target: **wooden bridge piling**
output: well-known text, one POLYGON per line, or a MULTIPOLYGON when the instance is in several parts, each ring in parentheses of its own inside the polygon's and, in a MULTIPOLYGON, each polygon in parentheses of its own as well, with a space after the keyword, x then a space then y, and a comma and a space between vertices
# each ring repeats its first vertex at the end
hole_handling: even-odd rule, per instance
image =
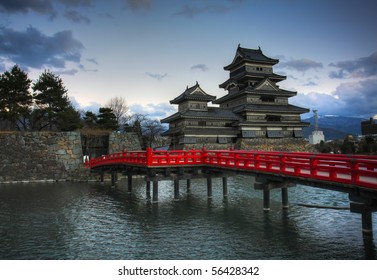
POLYGON ((177 201, 179 200, 179 179, 175 178, 177 179, 174 179, 174 200, 177 201))
POLYGON ((158 201, 158 180, 153 180, 153 196, 152 201, 153 203, 157 203, 158 201))
POLYGON ((368 236, 373 236, 373 232, 372 213, 376 211, 377 211, 377 201, 367 196, 362 192, 359 192, 355 193, 351 193, 349 194, 350 204, 350 211, 354 213, 358 213, 361 214, 362 225, 362 229, 363 235, 368 236))
POLYGON ((212 198, 212 177, 209 175, 207 178, 207 196, 208 198, 212 198))
POLYGON ((227 177, 222 177, 223 189, 223 197, 227 197, 228 195, 227 181, 227 177))
POLYGON ((104 172, 105 171, 101 170, 100 175, 100 181, 102 185, 104 182, 104 172))
POLYGON ((364 211, 361 213, 362 217, 362 231, 364 235, 373 235, 372 215, 372 211, 364 211))
POLYGON ((288 195, 288 189, 287 187, 283 187, 281 188, 282 202, 282 207, 283 209, 287 209, 289 208, 288 195))
POLYGON ((149 201, 151 197, 151 190, 150 185, 151 187, 151 183, 152 182, 148 181, 146 183, 146 196, 149 201))
POLYGON ((111 173, 111 185, 113 188, 116 184, 117 182, 118 177, 117 179, 117 172, 116 170, 112 170, 111 173))
POLYGON ((128 189, 128 193, 131 193, 132 191, 132 186, 133 188, 132 182, 133 184, 132 178, 132 174, 128 174, 127 177, 127 183, 128 189))
POLYGON ((270 209, 270 191, 273 189, 281 189, 282 208, 284 209, 288 209, 289 207, 288 192, 288 187, 294 186, 296 184, 293 184, 286 180, 279 178, 273 178, 268 176, 258 175, 254 178, 254 189, 263 191, 263 210, 265 211, 269 211, 270 209))
POLYGON ((263 194, 263 209, 265 212, 270 211, 270 190, 267 186, 265 189, 264 187, 263 194))

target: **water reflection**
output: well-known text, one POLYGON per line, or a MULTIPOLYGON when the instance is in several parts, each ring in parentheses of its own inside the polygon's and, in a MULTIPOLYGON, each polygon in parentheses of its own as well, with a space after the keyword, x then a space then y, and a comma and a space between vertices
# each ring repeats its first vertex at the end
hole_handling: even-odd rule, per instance
POLYGON ((159 188, 159 203, 152 203, 146 196, 145 183, 142 179, 134 181, 133 193, 128 193, 126 180, 120 182, 116 188, 96 183, 84 184, 72 183, 0 185, 0 249, 0 259, 355 259, 376 259, 374 240, 363 238, 361 231, 361 217, 346 210, 322 209, 303 207, 298 204, 317 204, 343 206, 348 206, 348 197, 343 194, 302 186, 289 189, 290 209, 284 210, 281 206, 281 194, 279 190, 271 191, 271 211, 267 213, 263 212, 262 193, 251 188, 248 178, 238 177, 228 179, 228 198, 222 197, 222 181, 213 180, 213 197, 208 200, 205 180, 192 180, 191 191, 187 192, 184 183, 181 187, 180 200, 174 201, 174 188, 172 182, 161 182, 159 188))

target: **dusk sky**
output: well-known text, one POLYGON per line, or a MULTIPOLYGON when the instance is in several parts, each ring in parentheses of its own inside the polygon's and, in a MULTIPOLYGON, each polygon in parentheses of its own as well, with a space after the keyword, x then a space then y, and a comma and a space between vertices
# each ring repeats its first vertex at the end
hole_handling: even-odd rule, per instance
POLYGON ((320 115, 362 116, 368 118, 377 115, 377 0, 176 0, 0 0, 0 73, 18 64, 34 81, 46 68, 61 76, 67 89, 70 99, 76 107, 84 110, 102 107, 110 98, 120 96, 125 98, 132 113, 144 113, 151 117, 162 118, 175 112, 177 108, 168 103, 197 81, 204 91, 219 98, 227 93, 218 86, 230 76, 223 68, 233 60, 238 44, 245 48, 261 48, 265 55, 281 60, 274 68, 274 72, 287 76, 287 80, 277 84, 283 89, 297 91, 297 97, 291 98, 290 103, 311 109, 318 109, 320 115))

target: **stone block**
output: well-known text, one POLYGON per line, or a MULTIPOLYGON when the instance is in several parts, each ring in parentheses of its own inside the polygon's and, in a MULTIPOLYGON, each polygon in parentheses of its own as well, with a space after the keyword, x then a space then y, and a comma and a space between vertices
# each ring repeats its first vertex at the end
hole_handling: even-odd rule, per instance
POLYGON ((67 153, 66 149, 60 149, 56 151, 56 154, 59 155, 63 155, 67 154, 67 153))

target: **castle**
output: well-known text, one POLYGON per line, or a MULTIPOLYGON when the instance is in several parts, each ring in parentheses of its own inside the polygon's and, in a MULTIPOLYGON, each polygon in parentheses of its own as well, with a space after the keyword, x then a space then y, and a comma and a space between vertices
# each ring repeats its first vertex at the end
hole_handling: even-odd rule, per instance
POLYGON ((301 121, 301 114, 309 112, 309 109, 303 108, 289 104, 289 98, 295 96, 297 92, 281 89, 277 84, 287 77, 274 73, 273 66, 277 64, 280 60, 267 57, 260 48, 256 49, 249 49, 238 46, 233 61, 223 69, 229 72, 229 79, 218 86, 228 92, 225 96, 218 98, 205 92, 198 83, 191 87, 187 87, 183 93, 169 102, 178 105, 178 112, 160 121, 169 124, 169 129, 163 135, 171 137, 170 149, 189 149, 198 148, 225 149, 231 147, 237 149, 290 150, 295 150, 299 151, 306 150, 308 143, 303 138, 302 128, 310 124, 301 121), (208 106, 209 102, 218 106, 208 106))

